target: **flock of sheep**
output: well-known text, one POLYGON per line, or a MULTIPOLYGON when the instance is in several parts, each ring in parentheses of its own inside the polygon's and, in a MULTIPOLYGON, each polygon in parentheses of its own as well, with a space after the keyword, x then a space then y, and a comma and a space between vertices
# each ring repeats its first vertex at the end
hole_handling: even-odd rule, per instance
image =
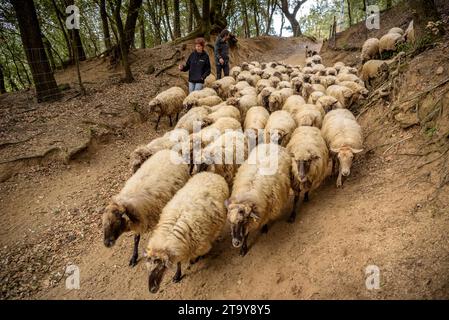
POLYGON ((415 40, 413 21, 412 20, 405 31, 398 27, 391 28, 388 32, 379 39, 375 38, 370 38, 365 41, 363 45, 361 55, 362 69, 360 74, 361 78, 369 88, 372 79, 376 78, 379 73, 380 72, 388 70, 388 66, 402 57, 405 53, 402 52, 394 58, 386 60, 382 60, 383 56, 387 53, 396 51, 399 44, 406 42, 413 43, 415 40))
POLYGON ((194 263, 208 252, 228 221, 231 229, 232 245, 240 249, 240 255, 246 255, 248 235, 257 230, 267 232, 269 223, 280 218, 289 201, 290 192, 294 193, 294 204, 288 222, 294 222, 301 200, 308 201, 309 192, 316 190, 328 176, 337 175, 337 187, 342 186, 342 176, 349 176, 354 156, 362 151, 362 130, 349 108, 367 96, 368 92, 363 81, 357 75, 357 70, 340 62, 330 67, 323 65, 320 55, 307 57, 305 66, 293 66, 278 62, 261 63, 254 61, 231 68, 230 75, 219 80, 208 78, 204 89, 186 95, 183 89, 175 86, 159 94, 149 104, 150 110, 158 115, 157 127, 162 117, 168 117, 171 123, 176 118, 175 128, 146 145, 138 147, 131 155, 132 174, 119 194, 115 196, 105 210, 103 216, 104 244, 110 248, 122 233, 131 231, 135 233, 134 249, 130 265, 137 263, 140 234, 151 231, 150 239, 144 254, 149 272, 149 290, 153 293, 157 292, 166 270, 172 266, 178 266, 173 281, 177 282, 182 278, 181 263, 187 262, 194 263), (184 110, 188 111, 178 120, 179 114, 184 110))

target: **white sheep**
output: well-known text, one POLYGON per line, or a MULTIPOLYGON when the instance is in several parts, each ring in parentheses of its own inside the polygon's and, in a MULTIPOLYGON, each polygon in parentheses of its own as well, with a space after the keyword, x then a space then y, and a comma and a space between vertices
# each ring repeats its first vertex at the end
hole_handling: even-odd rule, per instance
POLYGON ((288 81, 282 81, 278 83, 277 88, 278 90, 286 88, 290 88, 292 87, 290 82, 288 81))
POLYGON ((194 129, 194 124, 196 124, 201 128, 210 124, 203 121, 210 112, 210 108, 203 106, 199 106, 201 107, 194 107, 188 111, 185 115, 180 118, 175 127, 175 129, 182 129, 186 130, 190 133, 192 133, 194 129))
POLYGON ((248 236, 251 232, 261 229, 263 233, 268 231, 268 223, 277 220, 282 216, 284 207, 288 200, 290 188, 291 164, 291 159, 289 154, 284 148, 274 144, 260 144, 251 152, 246 162, 240 166, 235 177, 231 197, 226 202, 228 220, 230 224, 231 228, 232 243, 234 247, 240 247, 240 255, 244 256, 248 252, 247 242, 248 236))
POLYGON ((330 110, 339 109, 343 108, 343 107, 339 101, 335 98, 331 96, 326 95, 321 97, 316 101, 316 105, 322 107, 325 112, 326 113, 330 111, 330 110))
POLYGON ((300 203, 300 193, 304 192, 304 201, 307 202, 309 198, 309 193, 318 188, 325 179, 330 174, 331 168, 331 163, 327 146, 323 138, 319 129, 311 126, 299 126, 294 132, 287 148, 292 157, 292 188, 295 192, 295 209, 293 210, 289 220, 292 222, 295 220, 300 203))
POLYGON ((321 129, 322 124, 322 120, 324 115, 324 110, 320 107, 313 104, 303 104, 293 110, 292 118, 295 120, 297 127, 302 126, 313 126, 321 129))
POLYGON ((266 87, 271 87, 273 86, 270 80, 268 79, 260 79, 256 85, 256 89, 258 94, 266 87))
POLYGON ((268 99, 268 109, 270 112, 274 112, 281 109, 288 97, 292 96, 294 92, 293 93, 293 89, 289 88, 285 88, 283 89, 277 90, 270 94, 269 98, 268 99))
POLYGON ((396 27, 394 27, 390 29, 387 34, 396 33, 401 34, 399 35, 404 35, 404 30, 402 28, 396 27))
POLYGON ((279 110, 272 113, 268 119, 267 123, 265 127, 264 135, 264 139, 265 143, 269 143, 273 142, 277 143, 282 146, 286 146, 290 138, 292 133, 296 127, 296 122, 288 112, 284 110, 279 110))
POLYGON ((361 58, 362 64, 369 60, 374 59, 379 55, 379 39, 375 38, 368 38, 364 43, 362 47, 361 58))
POLYGON ((167 203, 175 194, 178 190, 182 188, 189 178, 189 169, 187 165, 182 163, 182 161, 176 153, 170 150, 163 150, 158 152, 142 164, 137 172, 129 178, 120 192, 111 201, 105 209, 103 213, 102 219, 104 238, 104 245, 107 247, 112 247, 121 234, 131 231, 135 233, 134 240, 134 250, 129 264, 135 267, 138 257, 138 247, 140 239, 140 235, 154 228, 158 222, 160 213, 167 203))
POLYGON ((259 94, 257 97, 257 105, 262 106, 268 109, 269 105, 269 98, 272 93, 276 91, 277 90, 273 87, 265 87, 259 94))
POLYGON ((245 119, 243 128, 245 133, 249 138, 250 142, 254 142, 256 144, 260 143, 260 141, 263 141, 263 130, 264 130, 269 117, 269 112, 264 108, 259 106, 255 106, 248 109, 245 119))
POLYGON ((317 100, 321 97, 325 95, 323 92, 319 91, 314 91, 316 92, 311 92, 313 93, 309 96, 308 103, 311 104, 315 104, 317 100))
POLYGON ((230 71, 230 75, 236 79, 236 81, 239 74, 240 74, 242 70, 240 66, 234 66, 230 71))
POLYGON ((326 88, 323 85, 319 84, 314 84, 304 83, 303 86, 302 91, 302 95, 305 100, 308 100, 310 96, 313 92, 319 91, 324 93, 326 92, 326 88))
POLYGON ((131 173, 134 174, 141 166, 146 160, 158 152, 162 150, 168 150, 173 148, 177 144, 182 142, 188 138, 189 131, 180 129, 175 129, 168 132, 161 137, 153 139, 151 142, 146 145, 139 146, 131 153, 130 157, 130 161, 131 173))
MULTIPOLYGON (((230 87, 236 83, 236 81, 233 77, 229 76, 227 76, 215 81, 212 85, 212 87, 222 99, 226 99, 231 96, 230 93, 230 87)), ((240 78, 240 74, 239 77, 237 78, 240 78)))
MULTIPOLYGON (((324 118, 322 128, 322 134, 330 150, 338 159, 338 170, 337 187, 342 187, 342 176, 349 176, 354 155, 363 151, 363 144, 362 131, 360 126, 350 111, 345 109, 338 109, 329 112, 324 118)), ((337 161, 333 164, 337 166, 337 161)))
POLYGON ((236 98, 229 98, 227 101, 228 104, 236 107, 240 110, 241 118, 241 119, 245 119, 247 110, 252 107, 258 105, 258 100, 256 95, 246 95, 236 98))
POLYGON ((352 90, 354 94, 353 95, 353 101, 356 102, 360 99, 365 99, 368 97, 369 91, 365 88, 364 84, 363 86, 358 83, 351 81, 343 81, 338 83, 340 84, 338 85, 344 86, 352 90))
POLYGON ((239 167, 248 157, 248 144, 246 136, 240 131, 227 131, 203 149, 201 153, 196 154, 196 156, 192 170, 192 174, 196 174, 205 171, 216 173, 224 177, 229 186, 232 187, 234 177, 239 167))
POLYGON ((162 116, 167 116, 170 122, 170 126, 172 126, 172 116, 176 115, 176 122, 178 119, 179 113, 182 111, 183 101, 186 97, 186 93, 182 88, 178 87, 172 87, 160 93, 154 98, 150 101, 149 106, 149 113, 154 112, 158 114, 158 118, 156 123, 155 130, 157 130, 160 120, 162 116))
POLYGON ((211 74, 205 78, 204 83, 204 87, 211 88, 213 83, 216 81, 216 77, 212 74, 211 74))
POLYGON ((153 232, 146 248, 147 266, 149 273, 148 283, 150 292, 155 293, 159 290, 164 274, 168 268, 176 265, 177 269, 173 281, 178 283, 182 278, 181 264, 193 261, 209 252, 214 242, 218 237, 226 224, 226 209, 224 203, 229 195, 229 188, 223 177, 213 173, 203 172, 192 177, 183 188, 179 190, 162 211, 159 222, 153 232))
POLYGON ((241 115, 239 109, 233 106, 229 105, 223 105, 225 106, 220 106, 217 110, 208 114, 204 119, 205 123, 211 124, 215 122, 220 118, 227 117, 233 118, 240 122, 241 122, 241 115))
POLYGON ((201 106, 208 106, 212 107, 217 105, 223 102, 223 100, 218 96, 209 96, 207 97, 206 97, 198 99, 198 105, 201 106))
POLYGON ((282 108, 282 110, 284 110, 290 113, 291 114, 293 114, 293 110, 300 106, 307 103, 306 102, 300 95, 293 95, 289 97, 288 97, 285 102, 282 108))
POLYGON ((257 96, 258 93, 257 92, 256 88, 249 86, 237 92, 234 96, 235 97, 241 97, 247 95, 257 96))
POLYGON ((352 90, 344 86, 338 85, 332 85, 326 89, 326 95, 331 96, 335 98, 339 101, 343 108, 348 108, 352 105, 353 101, 353 96, 354 94, 352 90))
POLYGON ((244 81, 240 81, 235 84, 230 86, 229 91, 229 92, 231 96, 235 96, 238 92, 246 88, 251 87, 251 86, 248 82, 244 81))
POLYGON ((399 43, 404 42, 404 36, 398 33, 394 32, 392 33, 388 33, 381 37, 379 41, 379 53, 381 57, 383 52, 395 51, 399 43))
POLYGON ((198 106, 199 106, 198 101, 199 99, 204 98, 211 96, 216 96, 217 94, 215 90, 211 88, 203 88, 203 89, 191 92, 184 100, 182 104, 186 110, 188 110, 193 107, 198 106))

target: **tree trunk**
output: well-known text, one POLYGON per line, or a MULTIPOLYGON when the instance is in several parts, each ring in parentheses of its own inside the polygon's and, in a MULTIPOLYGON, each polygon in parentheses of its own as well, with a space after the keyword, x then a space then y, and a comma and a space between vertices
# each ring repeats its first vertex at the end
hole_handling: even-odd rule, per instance
POLYGON ((2 94, 6 93, 5 82, 4 76, 3 69, 2 65, 0 63, 0 94, 2 94))
POLYGON ((48 39, 43 35, 42 35, 44 47, 46 51, 46 53, 49 59, 51 69, 54 71, 56 68, 55 62, 53 54, 51 45, 48 39))
POLYGON ((135 36, 135 32, 137 21, 139 14, 139 10, 142 4, 142 0, 130 0, 128 8, 127 16, 124 29, 125 37, 126 50, 128 51, 133 43, 134 43, 135 36))
POLYGON ((246 5, 245 0, 243 0, 242 3, 242 7, 244 23, 244 28, 245 38, 250 38, 251 34, 250 35, 249 21, 248 16, 247 9, 246 5))
POLYGON ((288 19, 290 24, 292 28, 293 36, 296 37, 302 35, 299 22, 296 18, 296 16, 302 4, 306 2, 308 0, 303 0, 297 1, 293 11, 291 14, 289 7, 289 4, 287 0, 281 0, 281 9, 286 18, 288 19))
POLYGON ((187 0, 188 14, 187 32, 188 33, 190 33, 193 29, 193 23, 194 17, 192 1, 188 0, 187 0))
POLYGON ((62 13, 56 3, 55 0, 52 0, 53 7, 55 11, 58 22, 58 23, 63 34, 66 45, 69 58, 68 64, 70 65, 73 64, 73 52, 71 42, 69 37, 67 34, 65 25, 63 22, 64 15, 62 13))
POLYGON ((206 40, 210 40, 211 29, 210 18, 210 0, 202 0, 202 24, 201 22, 202 27, 202 31, 206 40))
POLYGON ((281 20, 280 33, 280 37, 282 37, 284 25, 285 23, 285 19, 284 15, 281 15, 281 20))
POLYGON ((440 18, 434 0, 410 0, 407 4, 411 9, 413 13, 413 17, 416 39, 423 37, 426 33, 426 26, 429 21, 436 21, 440 18))
MULTIPOLYGON (((78 82, 80 89, 81 94, 85 96, 86 92, 84 85, 83 85, 81 76, 79 59, 78 54, 78 50, 74 50, 73 56, 74 55, 75 62, 77 73, 78 82)), ((72 29, 72 33, 74 33, 76 29, 72 29)), ((75 39, 75 36, 73 35, 72 39, 75 39)), ((75 47, 75 43, 73 43, 73 47, 75 47)))
POLYGON ((276 4, 276 0, 271 0, 273 1, 271 4, 270 0, 268 0, 267 15, 267 23, 266 27, 265 34, 268 35, 270 31, 273 17, 273 15, 275 11, 276 4), (271 13, 270 10, 270 6, 271 8, 271 13))
POLYGON ((40 102, 59 99, 61 96, 52 71, 48 62, 41 36, 41 31, 34 4, 32 0, 11 0, 12 4, 14 8, 19 26, 22 42, 33 77, 38 102, 40 102))
POLYGON ((253 0, 253 10, 254 20, 256 31, 256 36, 257 38, 260 34, 259 28, 259 24, 257 12, 257 1, 255 0, 253 0))
POLYGON ((347 0, 347 5, 348 9, 347 7, 348 12, 349 26, 350 28, 352 25, 352 21, 351 6, 350 0, 347 0))
POLYGON ((140 33, 140 46, 143 50, 144 49, 146 48, 145 25, 145 21, 144 12, 142 11, 143 12, 139 15, 140 33))
MULTIPOLYGON (((86 60, 86 56, 81 39, 80 35, 80 31, 78 29, 74 29, 73 28, 74 32, 70 32, 71 38, 71 42, 72 46, 74 42, 76 47, 79 60, 79 61, 83 61, 86 60)), ((74 5, 74 0, 65 0, 65 5, 67 6, 74 5)))
POLYGON ((100 0, 100 14, 102 22, 102 26, 104 39, 104 42, 106 50, 107 50, 111 49, 112 45, 111 44, 111 40, 108 22, 108 19, 106 9, 106 0, 100 0))
POLYGON ((152 0, 147 2, 147 6, 151 21, 153 26, 154 34, 154 43, 156 46, 161 44, 162 42, 162 37, 161 30, 159 22, 157 18, 159 16, 157 13, 157 5, 156 1, 152 0))
POLYGON ((163 0, 164 15, 168 32, 169 32, 171 40, 174 40, 175 38, 173 31, 171 27, 170 21, 170 17, 168 7, 168 0, 163 0))
POLYGON ((387 0, 386 3, 386 8, 389 9, 392 7, 392 0, 387 0))
POLYGON ((174 20, 174 37, 177 38, 181 37, 180 15, 180 1, 178 0, 173 0, 174 20))
POLYGON ((119 41, 119 45, 120 49, 122 63, 125 70, 125 77, 123 81, 127 83, 134 81, 130 66, 128 59, 128 43, 127 45, 125 30, 121 18, 120 12, 122 0, 116 0, 116 6, 114 10, 114 19, 116 23, 119 41))

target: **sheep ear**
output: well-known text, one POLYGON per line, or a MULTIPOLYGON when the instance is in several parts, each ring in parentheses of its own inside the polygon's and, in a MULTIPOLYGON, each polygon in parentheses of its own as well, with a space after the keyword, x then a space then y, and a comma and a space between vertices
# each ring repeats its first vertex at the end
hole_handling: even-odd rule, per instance
POLYGON ((336 154, 340 152, 340 150, 339 149, 331 148, 330 147, 330 151, 333 153, 337 153, 336 154))
POLYGON ((250 216, 252 218, 255 220, 260 220, 260 216, 256 213, 257 212, 251 211, 250 216))
POLYGON ((363 152, 363 149, 355 149, 351 148, 351 150, 353 154, 357 154, 363 152))

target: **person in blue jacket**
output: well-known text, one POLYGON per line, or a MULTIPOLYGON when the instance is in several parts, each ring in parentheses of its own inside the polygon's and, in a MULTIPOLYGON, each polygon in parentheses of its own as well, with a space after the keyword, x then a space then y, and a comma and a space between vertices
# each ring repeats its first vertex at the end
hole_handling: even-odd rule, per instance
POLYGON ((204 51, 205 43, 204 38, 196 38, 195 41, 195 51, 192 52, 188 59, 186 63, 179 65, 179 71, 189 71, 189 92, 197 91, 202 89, 204 84, 205 78, 211 73, 211 69, 210 60, 208 54, 204 51))

